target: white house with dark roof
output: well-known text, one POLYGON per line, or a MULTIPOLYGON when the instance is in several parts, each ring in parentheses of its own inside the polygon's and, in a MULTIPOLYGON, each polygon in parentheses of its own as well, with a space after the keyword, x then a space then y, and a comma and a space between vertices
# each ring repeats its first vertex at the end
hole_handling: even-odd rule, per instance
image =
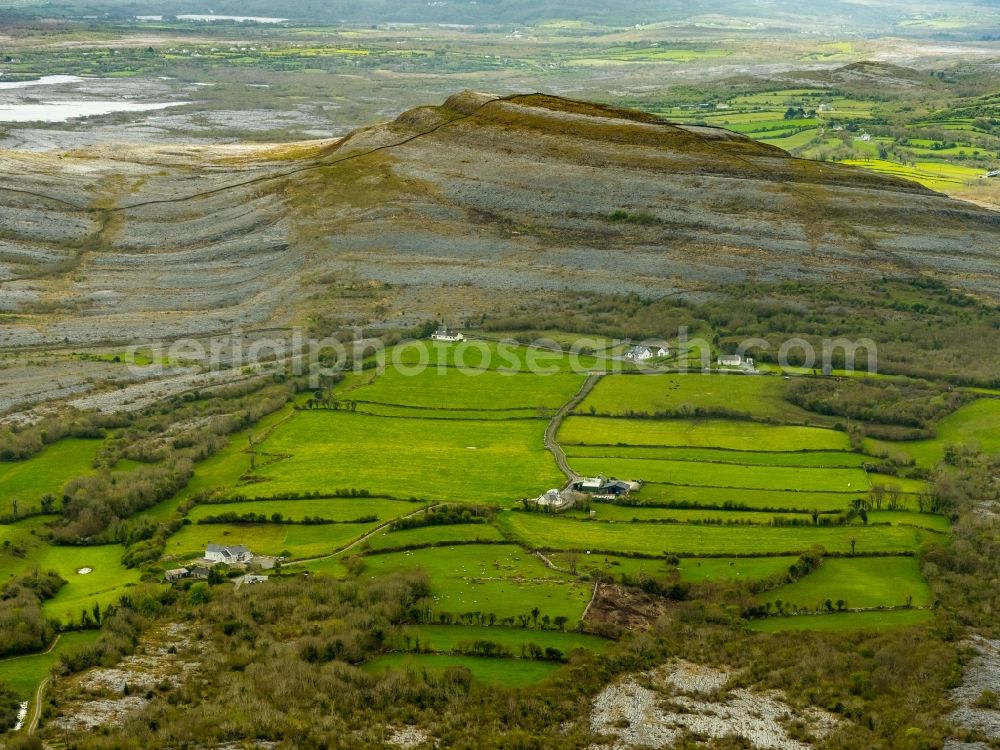
POLYGON ((465 340, 464 336, 461 332, 455 331, 451 331, 446 327, 442 326, 435 332, 431 335, 431 339, 435 341, 450 342, 457 342, 465 340))
POLYGON ((235 563, 246 563, 250 561, 253 556, 250 550, 246 547, 242 545, 222 545, 211 543, 206 546, 205 559, 213 562, 230 564, 235 563))

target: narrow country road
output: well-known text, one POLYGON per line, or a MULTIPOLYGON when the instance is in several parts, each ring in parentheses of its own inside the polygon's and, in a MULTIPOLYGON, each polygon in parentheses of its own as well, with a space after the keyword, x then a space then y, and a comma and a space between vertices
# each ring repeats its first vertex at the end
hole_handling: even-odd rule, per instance
POLYGON ((575 396, 562 406, 549 422, 544 435, 544 445, 554 456, 559 469, 567 476, 566 488, 578 477, 569 466, 564 451, 555 438, 566 416, 570 414, 589 394, 605 373, 591 373, 575 396))

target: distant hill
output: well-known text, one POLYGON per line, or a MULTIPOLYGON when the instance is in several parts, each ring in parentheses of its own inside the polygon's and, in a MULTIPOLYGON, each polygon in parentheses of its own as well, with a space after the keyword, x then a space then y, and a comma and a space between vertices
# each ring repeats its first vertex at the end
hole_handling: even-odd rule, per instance
MULTIPOLYGON (((109 13, 120 15, 151 14, 206 13, 211 10, 220 15, 256 15, 316 21, 370 24, 395 22, 486 25, 501 24, 533 24, 553 19, 567 19, 616 26, 708 18, 748 19, 769 25, 795 27, 820 22, 823 29, 888 30, 907 18, 942 15, 974 17, 985 9, 998 9, 995 0, 967 0, 963 2, 883 0, 862 3, 855 0, 764 0, 740 3, 727 0, 631 0, 619 4, 592 0, 455 0, 432 2, 425 0, 299 0, 293 3, 276 0, 214 0, 203 5, 185 0, 57 0, 49 3, 30 0, 3 0, 0 8, 19 8, 26 12, 78 16, 109 13)), ((949 24, 945 27, 961 34, 962 27, 949 24)), ((922 30, 934 31, 933 23, 922 30)))
POLYGON ((0 153, 0 167, 8 177, 0 188, 0 221, 6 245, 2 260, 0 347, 101 341, 200 333, 309 317, 309 298, 319 295, 347 318, 371 325, 425 321, 448 309, 461 316, 559 289, 601 294, 691 294, 747 279, 835 283, 926 274, 957 288, 999 298, 1000 214, 939 195, 911 182, 841 165, 807 161, 722 129, 674 125, 645 114, 536 94, 501 98, 465 91, 440 106, 414 109, 387 123, 358 130, 342 140, 264 147, 118 147, 61 154, 0 153))

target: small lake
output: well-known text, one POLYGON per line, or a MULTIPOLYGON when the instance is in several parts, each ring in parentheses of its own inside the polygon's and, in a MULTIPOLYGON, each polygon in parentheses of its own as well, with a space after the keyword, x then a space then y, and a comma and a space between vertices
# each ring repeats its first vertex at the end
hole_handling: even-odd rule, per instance
POLYGON ((103 115, 118 112, 137 112, 154 111, 187 104, 189 102, 150 102, 146 103, 115 101, 111 100, 99 101, 53 101, 37 103, 6 105, 0 104, 0 122, 65 122, 73 118, 103 115))
POLYGON ((0 90, 5 89, 15 89, 46 85, 52 85, 82 82, 83 78, 77 76, 67 75, 51 75, 32 80, 22 81, 0 81, 0 90))
POLYGON ((226 21, 268 23, 279 23, 287 21, 287 18, 267 17, 241 16, 218 15, 212 14, 184 14, 175 16, 178 20, 191 21, 226 21))

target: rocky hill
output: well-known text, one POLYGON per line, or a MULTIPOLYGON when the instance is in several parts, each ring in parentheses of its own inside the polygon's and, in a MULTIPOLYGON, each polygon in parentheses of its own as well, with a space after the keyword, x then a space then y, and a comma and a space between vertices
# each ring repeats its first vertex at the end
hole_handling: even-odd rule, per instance
POLYGON ((437 107, 422 107, 339 140, 266 147, 116 147, 64 153, 0 153, 0 347, 51 346, 125 342, 137 336, 179 336, 303 321, 317 299, 345 324, 413 323, 437 316, 476 313, 528 295, 566 289, 604 294, 698 294, 730 281, 791 279, 841 282, 885 276, 933 275, 954 287, 997 300, 1000 214, 939 195, 912 183, 845 166, 801 160, 726 130, 675 125, 647 115, 537 94, 500 97, 464 91, 437 107))

